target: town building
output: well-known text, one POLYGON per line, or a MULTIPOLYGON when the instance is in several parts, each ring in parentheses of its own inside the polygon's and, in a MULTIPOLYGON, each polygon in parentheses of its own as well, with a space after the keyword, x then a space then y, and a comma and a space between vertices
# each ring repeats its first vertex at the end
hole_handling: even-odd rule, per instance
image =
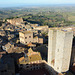
POLYGON ((64 29, 65 28, 51 28, 50 30, 49 28, 49 32, 48 37, 49 35, 48 39, 49 37, 48 44, 48 64, 54 68, 57 72, 65 72, 69 70, 70 62, 71 58, 70 60, 71 56, 72 46, 73 34, 73 30, 72 32, 71 28, 66 29, 68 28, 64 29))
POLYGON ((47 30, 48 28, 48 26, 39 26, 34 29, 38 30, 47 30))
POLYGON ((41 56, 39 52, 34 52, 30 47, 27 51, 26 49, 24 53, 25 55, 23 57, 19 58, 18 63, 21 64, 27 64, 27 63, 39 60, 42 60, 41 56))
POLYGON ((23 21, 23 19, 21 18, 16 18, 12 19, 7 19, 7 23, 8 22, 11 24, 16 25, 20 25, 23 21))
POLYGON ((0 36, 6 36, 6 34, 4 30, 0 30, 0 36))
POLYGON ((20 75, 26 75, 24 74, 29 75, 58 75, 58 74, 53 68, 49 66, 47 62, 43 60, 38 61, 40 60, 36 61, 34 61, 30 63, 26 64, 20 64, 19 67, 21 70, 19 72, 20 75))
POLYGON ((5 45, 1 47, 3 48, 2 49, 8 52, 9 49, 14 47, 14 44, 9 42, 5 45))
POLYGON ((29 44, 31 42, 32 43, 36 43, 43 44, 43 38, 36 36, 34 38, 33 32, 31 31, 27 31, 23 32, 19 32, 19 35, 20 43, 28 45, 26 44, 29 44))
POLYGON ((33 28, 36 30, 37 30, 42 33, 48 33, 48 29, 49 29, 47 25, 45 26, 40 26, 33 28))
POLYGON ((25 44, 29 44, 27 43, 33 42, 33 33, 30 31, 27 31, 23 32, 19 32, 19 35, 20 43, 25 44))

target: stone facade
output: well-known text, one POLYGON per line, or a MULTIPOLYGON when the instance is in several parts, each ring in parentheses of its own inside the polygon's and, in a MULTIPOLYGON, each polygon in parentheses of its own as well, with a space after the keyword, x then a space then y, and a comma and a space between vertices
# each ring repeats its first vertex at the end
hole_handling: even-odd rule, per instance
POLYGON ((20 43, 21 42, 23 44, 27 44, 31 42, 33 42, 33 33, 29 31, 27 31, 23 33, 21 32, 19 32, 20 43))
POLYGON ((61 29, 62 28, 58 29, 56 28, 54 29, 49 29, 49 35, 48 33, 49 37, 48 48, 48 64, 52 66, 56 71, 60 72, 64 72, 68 70, 69 68, 71 55, 72 45, 73 36, 73 32, 71 30, 61 29))
POLYGON ((48 26, 39 26, 34 29, 38 30, 48 30, 48 26))
POLYGON ((43 38, 37 37, 39 36, 34 37, 33 34, 34 33, 30 31, 26 31, 24 32, 19 32, 19 35, 20 43, 24 44, 28 45, 26 44, 32 43, 36 43, 43 44, 43 38))
POLYGON ((20 25, 23 21, 23 19, 21 18, 15 18, 13 19, 7 19, 7 21, 11 24, 16 25, 20 25))
POLYGON ((8 51, 10 48, 14 48, 14 44, 8 43, 4 46, 2 46, 2 49, 8 52, 8 51))
MULTIPOLYGON (((22 70, 22 67, 25 71, 29 71, 38 70, 45 69, 47 73, 48 70, 49 74, 41 74, 44 75, 58 75, 58 73, 50 66, 48 64, 45 60, 39 60, 41 61, 37 60, 39 61, 34 61, 27 64, 20 64, 19 66, 22 70)), ((40 73, 39 75, 41 75, 40 73)))
POLYGON ((19 57, 18 63, 21 64, 26 64, 30 62, 41 60, 42 60, 41 55, 39 52, 35 52, 30 48, 27 50, 25 50, 25 58, 24 56, 20 58, 19 57))

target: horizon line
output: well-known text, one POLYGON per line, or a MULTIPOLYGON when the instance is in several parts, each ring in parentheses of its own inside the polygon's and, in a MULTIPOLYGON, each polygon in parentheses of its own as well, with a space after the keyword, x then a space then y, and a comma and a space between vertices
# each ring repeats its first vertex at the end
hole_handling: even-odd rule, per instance
POLYGON ((0 6, 0 8, 11 8, 16 7, 14 8, 19 7, 27 7, 36 6, 40 7, 44 6, 42 7, 47 6, 54 6, 52 5, 59 6, 75 6, 75 3, 70 3, 72 4, 19 4, 6 6, 7 5, 3 6, 0 6))

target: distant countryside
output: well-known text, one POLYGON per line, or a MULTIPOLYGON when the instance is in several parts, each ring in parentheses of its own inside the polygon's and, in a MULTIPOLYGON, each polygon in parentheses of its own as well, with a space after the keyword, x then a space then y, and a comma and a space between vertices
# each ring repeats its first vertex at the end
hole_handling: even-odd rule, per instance
POLYGON ((27 21, 34 24, 35 23, 36 25, 36 23, 42 26, 44 25, 48 25, 50 27, 59 27, 68 26, 72 26, 73 25, 74 27, 75 23, 75 7, 74 9, 75 6, 52 6, 48 7, 50 6, 46 7, 48 6, 44 7, 40 7, 36 6, 38 7, 28 7, 30 8, 23 7, 19 7, 5 8, 0 8, 0 20, 5 20, 6 21, 8 19, 16 18, 21 17, 26 21, 27 21))

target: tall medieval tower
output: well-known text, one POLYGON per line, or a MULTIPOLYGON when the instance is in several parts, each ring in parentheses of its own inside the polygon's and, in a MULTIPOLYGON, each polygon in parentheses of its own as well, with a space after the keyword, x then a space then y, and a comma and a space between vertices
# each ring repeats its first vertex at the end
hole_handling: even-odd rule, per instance
POLYGON ((72 45, 73 36, 73 32, 69 29, 55 28, 50 28, 52 29, 49 29, 48 37, 49 36, 48 40, 49 38, 48 43, 48 64, 54 68, 57 72, 64 72, 68 70, 69 68, 71 55, 72 45))

